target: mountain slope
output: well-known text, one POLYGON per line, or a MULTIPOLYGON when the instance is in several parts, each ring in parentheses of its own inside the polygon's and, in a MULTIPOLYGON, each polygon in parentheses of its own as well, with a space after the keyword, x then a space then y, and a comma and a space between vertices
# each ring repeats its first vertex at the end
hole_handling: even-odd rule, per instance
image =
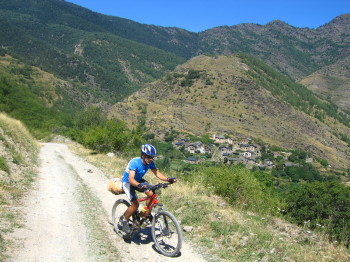
POLYGON ((350 14, 345 14, 316 29, 298 28, 277 20, 264 25, 250 24, 242 24, 230 27, 223 26, 196 33, 177 28, 170 28, 141 24, 122 18, 103 15, 64 1, 56 0, 0 0, 0 19, 1 30, 0 35, 1 51, 39 67, 44 70, 58 75, 62 78, 77 80, 86 86, 91 94, 109 102, 119 101, 142 87, 143 83, 152 81, 162 76, 166 71, 174 69, 176 65, 183 63, 188 58, 201 54, 222 54, 249 53, 259 58, 279 72, 298 80, 308 76, 326 66, 330 66, 349 56, 350 29, 350 14))
POLYGON ((346 14, 336 18, 323 26, 316 29, 302 28, 294 27, 278 20, 270 22, 266 25, 248 24, 242 24, 230 27, 217 27, 200 33, 200 47, 203 52, 218 54, 230 54, 242 52, 251 54, 258 57, 276 70, 295 79, 299 79, 321 68, 345 57, 350 55, 349 47, 350 39, 350 14, 346 14))
POLYGON ((132 41, 111 33, 95 22, 94 16, 101 17, 107 20, 107 16, 99 15, 82 8, 60 1, 50 0, 38 1, 34 0, 28 1, 1 1, 0 18, 0 41, 2 48, 2 53, 6 53, 28 63, 67 80, 75 80, 80 82, 88 88, 90 93, 106 101, 113 102, 117 101, 138 89, 143 83, 160 77, 164 71, 172 69, 184 59, 156 48, 132 41))
MULTIPOLYGON (((45 34, 46 25, 61 25, 81 31, 109 33, 130 40, 148 45, 171 52, 183 57, 189 57, 194 51, 196 44, 197 34, 178 28, 168 28, 157 26, 142 24, 127 19, 100 14, 74 4, 59 0, 14 0, 16 1, 0 0, 1 8, 7 18, 10 16, 11 21, 20 27, 25 27, 27 31, 31 31, 44 40, 45 36, 49 36, 48 42, 57 43, 53 37, 45 34), (38 30, 38 26, 45 30, 38 30)), ((62 45, 62 40, 57 42, 62 45)))
POLYGON ((345 59, 338 61, 334 64, 323 68, 306 77, 299 82, 304 85, 314 92, 324 97, 329 99, 338 105, 342 108, 346 110, 350 110, 350 57, 346 57, 345 59))
POLYGON ((49 26, 60 25, 79 31, 98 32, 108 33, 141 43, 159 48, 186 58, 205 53, 224 54, 230 54, 240 52, 246 52, 258 56, 272 67, 281 72, 297 78, 309 74, 317 69, 349 54, 348 49, 350 14, 339 16, 323 26, 316 29, 298 28, 277 20, 264 25, 250 24, 242 24, 230 27, 224 26, 206 30, 197 34, 178 28, 168 28, 137 23, 126 19, 99 14, 67 2, 55 0, 47 0, 39 1, 35 0, 25 1, 21 0, 11 1, 1 0, 2 16, 31 34, 55 45, 63 45, 70 42, 69 34, 64 34, 57 29, 51 32, 59 35, 55 37, 51 34, 46 34, 49 26))
POLYGON ((249 135, 269 143, 286 148, 296 148, 305 150, 320 158, 328 158, 330 163, 339 167, 348 168, 350 162, 348 145, 337 137, 340 132, 350 137, 350 127, 340 123, 345 120, 336 114, 332 116, 322 105, 328 105, 327 102, 319 100, 321 104, 317 105, 311 91, 306 95, 300 92, 306 91, 300 86, 295 87, 292 82, 275 73, 270 73, 267 67, 256 67, 243 57, 231 56, 221 56, 215 57, 199 56, 182 65, 178 66, 175 71, 156 83, 151 84, 145 89, 137 92, 122 103, 118 103, 110 114, 119 117, 129 122, 129 126, 135 126, 142 118, 146 118, 146 125, 154 132, 160 134, 172 129, 188 132, 198 135, 205 133, 229 133, 249 135), (290 89, 291 99, 288 103, 284 95, 284 90, 290 89), (314 118, 320 114, 323 116, 322 122, 314 118), (254 75, 260 69, 266 72, 254 75), (282 77, 276 82, 274 78, 282 77), (293 104, 294 100, 302 102, 293 104), (272 86, 277 88, 268 90, 272 86))
POLYGON ((42 137, 52 132, 56 132, 70 126, 75 113, 90 104, 98 104, 102 106, 107 106, 102 101, 93 96, 80 84, 76 82, 73 83, 63 80, 36 67, 29 66, 28 64, 22 63, 18 60, 6 55, 7 56, 0 56, 0 110, 17 119, 21 120, 36 137, 42 137))

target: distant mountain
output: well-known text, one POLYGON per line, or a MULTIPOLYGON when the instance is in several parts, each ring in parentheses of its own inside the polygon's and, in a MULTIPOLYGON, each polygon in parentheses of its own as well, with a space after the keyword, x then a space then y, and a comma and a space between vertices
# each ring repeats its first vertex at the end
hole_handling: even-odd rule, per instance
POLYGON ((248 24, 242 24, 230 27, 219 27, 205 31, 200 33, 201 51, 211 53, 219 54, 248 53, 260 58, 276 70, 295 79, 300 79, 308 75, 325 66, 327 66, 350 55, 350 14, 346 14, 338 17, 323 26, 316 29, 302 28, 293 27, 281 21, 276 20, 271 22, 266 25, 248 24))
POLYGON ((333 165, 349 169, 350 157, 349 144, 342 140, 343 136, 350 137, 350 116, 338 111, 337 107, 316 96, 310 91, 284 77, 254 58, 244 56, 199 56, 178 67, 161 80, 151 84, 147 88, 137 92, 121 103, 116 104, 111 111, 111 115, 123 119, 134 127, 143 119, 150 130, 159 136, 173 129, 183 132, 191 133, 198 136, 205 133, 248 135, 262 140, 271 144, 286 148, 302 149, 321 159, 326 159, 333 165))
POLYGON ((165 71, 173 69, 187 59, 201 54, 226 55, 238 53, 248 53, 258 57, 276 70, 296 80, 300 80, 317 71, 349 56, 349 43, 350 13, 340 16, 321 27, 314 29, 293 27, 281 21, 272 21, 266 25, 250 24, 217 27, 198 33, 194 33, 178 28, 170 28, 141 24, 130 20, 100 14, 61 0, 0 0, 0 41, 2 48, 11 55, 67 79, 75 79, 91 89, 91 92, 108 101, 118 101, 142 87, 142 83, 152 81, 162 76, 165 71))

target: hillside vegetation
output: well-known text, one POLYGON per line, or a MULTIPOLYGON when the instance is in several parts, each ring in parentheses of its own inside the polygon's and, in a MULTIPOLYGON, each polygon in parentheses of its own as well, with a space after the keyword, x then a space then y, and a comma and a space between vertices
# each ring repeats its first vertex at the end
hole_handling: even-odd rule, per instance
POLYGON ((35 170, 34 169, 37 163, 37 155, 39 148, 38 144, 21 122, 10 117, 3 113, 0 113, 0 260, 2 260, 2 256, 5 246, 5 241, 3 237, 6 233, 11 232, 12 228, 19 226, 19 218, 15 206, 17 206, 21 197, 29 188, 35 174, 35 170))
POLYGON ((345 110, 349 112, 350 108, 350 58, 348 57, 343 60, 341 60, 330 66, 325 67, 315 72, 309 76, 299 82, 307 87, 315 93, 320 95, 324 97, 338 105, 345 110))
POLYGON ((1 53, 6 53, 30 65, 38 67, 65 80, 76 81, 84 86, 86 91, 92 96, 101 100, 111 102, 118 101, 141 87, 142 83, 158 78, 166 70, 172 69, 179 63, 185 60, 159 49, 126 39, 106 30, 103 26, 110 23, 107 16, 99 15, 63 1, 19 1, 7 1, 1 0, 0 17, 0 31, 1 53))
POLYGON ((143 90, 136 93, 121 103, 115 105, 110 114, 128 122, 130 127, 136 127, 140 121, 144 121, 146 126, 158 137, 172 129, 181 132, 187 132, 199 136, 206 133, 213 134, 239 134, 256 138, 270 144, 289 149, 302 149, 321 159, 328 159, 330 164, 340 168, 349 168, 349 140, 350 134, 349 121, 350 117, 346 112, 339 110, 337 106, 316 96, 308 90, 279 74, 260 61, 248 56, 199 56, 178 67, 161 80, 151 84, 143 90))

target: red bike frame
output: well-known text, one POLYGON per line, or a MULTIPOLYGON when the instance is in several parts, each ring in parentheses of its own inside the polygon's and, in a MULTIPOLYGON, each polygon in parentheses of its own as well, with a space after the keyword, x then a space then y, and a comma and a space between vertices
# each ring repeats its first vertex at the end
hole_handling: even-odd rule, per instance
POLYGON ((143 216, 144 218, 148 218, 147 217, 151 212, 154 206, 159 203, 158 199, 157 198, 157 194, 153 193, 153 195, 149 197, 150 196, 148 196, 138 199, 139 204, 140 203, 144 201, 148 201, 147 200, 151 199, 151 202, 147 210, 143 216))

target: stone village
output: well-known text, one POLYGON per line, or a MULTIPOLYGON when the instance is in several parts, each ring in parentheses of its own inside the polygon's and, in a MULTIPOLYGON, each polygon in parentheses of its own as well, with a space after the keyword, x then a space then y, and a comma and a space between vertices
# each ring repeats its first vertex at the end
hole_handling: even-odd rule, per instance
MULTIPOLYGON (((208 161, 208 155, 210 155, 210 161, 215 161, 227 164, 243 164, 249 168, 256 166, 262 169, 271 169, 276 165, 273 161, 274 158, 281 157, 283 158, 285 167, 294 165, 294 163, 288 161, 288 157, 292 154, 289 152, 273 152, 273 160, 271 159, 261 159, 261 145, 255 144, 252 143, 252 138, 248 137, 241 137, 233 138, 222 135, 218 135, 214 134, 212 138, 214 142, 210 144, 205 144, 199 141, 195 142, 190 142, 189 139, 179 139, 173 142, 173 145, 178 149, 182 148, 192 155, 186 158, 186 162, 195 164, 204 161, 208 161)), ((312 162, 311 157, 306 161, 312 162)))

